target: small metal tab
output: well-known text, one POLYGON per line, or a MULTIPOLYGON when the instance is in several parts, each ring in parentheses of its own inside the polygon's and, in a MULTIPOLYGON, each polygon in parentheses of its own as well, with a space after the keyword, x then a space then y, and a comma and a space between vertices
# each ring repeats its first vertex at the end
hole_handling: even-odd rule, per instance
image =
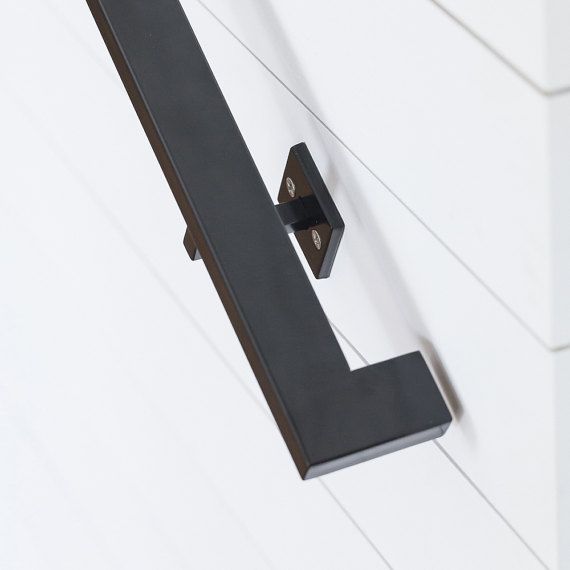
POLYGON ((201 259, 201 256, 193 239, 188 229, 187 229, 184 236, 183 244, 191 260, 194 261, 201 259))

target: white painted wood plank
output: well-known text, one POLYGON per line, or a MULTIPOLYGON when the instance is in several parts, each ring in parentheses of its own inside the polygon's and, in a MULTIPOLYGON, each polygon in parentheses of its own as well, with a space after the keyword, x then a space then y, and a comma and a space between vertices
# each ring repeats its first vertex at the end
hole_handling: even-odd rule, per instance
POLYGON ((570 86, 570 40, 567 33, 570 22, 570 5, 564 0, 502 0, 498 2, 483 0, 472 2, 465 0, 435 0, 443 7, 524 74, 541 89, 549 93, 560 91, 570 86))
POLYGON ((568 402, 570 402, 570 349, 556 354, 555 365, 556 393, 555 391, 556 414, 557 444, 560 450, 557 459, 557 467, 560 474, 556 481, 558 498, 557 520, 558 524, 558 540, 559 548, 558 563, 560 568, 570 568, 570 543, 567 538, 570 534, 570 479, 567 475, 570 471, 570 417, 567 411, 568 402))
MULTIPOLYGON (((2 511, 2 527, 11 527, 11 513, 16 512, 16 520, 26 517, 23 530, 34 535, 39 553, 45 548, 50 568, 105 568, 185 568, 196 566, 215 569, 233 565, 263 569, 269 567, 243 527, 233 520, 187 452, 181 450, 139 391, 132 388, 136 380, 120 365, 89 314, 98 308, 87 283, 80 290, 75 278, 50 261, 50 254, 41 238, 51 239, 45 232, 32 241, 26 234, 31 231, 17 216, 10 220, 3 215, 2 237, 5 274, 1 289, 3 299, 11 299, 11 304, 3 307, 5 332, 0 361, 2 384, 2 411, 15 426, 16 433, 2 432, 2 448, 11 447, 3 457, 2 486, 9 489, 2 511), (34 478, 28 475, 29 459, 43 467, 34 478), (34 443, 28 461, 22 461, 20 448, 30 447, 30 439, 34 443)), ((113 290, 128 283, 119 279, 108 284, 104 302, 114 304, 113 290)), ((71 247, 51 253, 73 263, 72 255, 88 253, 71 247)), ((22 562, 17 551, 0 560, 1 567, 12 568, 22 562)), ((64 231, 69 230, 49 207, 42 210, 64 231)), ((67 234, 67 240, 83 246, 82 236, 67 234)), ((65 178, 53 178, 48 171, 44 181, 66 184, 65 178)), ((99 265, 100 275, 109 281, 114 275, 99 265)), ((115 304, 116 326, 121 327, 121 312, 115 304)), ((86 239, 95 242, 95 233, 86 239)), ((137 353, 131 350, 130 357, 137 358, 137 353)), ((202 364, 196 359, 198 372, 202 364)))
MULTIPOLYGON (((7 396, 4 377, 0 391, 0 455, 3 467, 0 479, 0 563, 2 567, 23 570, 50 568, 71 569, 75 568, 98 569, 104 567, 113 567, 92 526, 82 517, 81 509, 70 497, 59 473, 53 468, 49 458, 33 436, 22 423, 21 418, 15 418, 7 411, 7 396)), ((4 357, 0 369, 5 372, 7 363, 4 357)), ((2 305, 2 315, 7 312, 2 305)), ((2 334, 7 331, 3 325, 2 334)))

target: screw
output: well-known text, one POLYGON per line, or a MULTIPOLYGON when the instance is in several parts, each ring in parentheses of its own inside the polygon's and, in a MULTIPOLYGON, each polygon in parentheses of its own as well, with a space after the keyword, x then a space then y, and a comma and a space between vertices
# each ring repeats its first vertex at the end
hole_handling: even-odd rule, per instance
POLYGON ((322 243, 320 235, 317 230, 312 230, 311 234, 313 243, 317 250, 320 250, 321 248, 322 243))
POLYGON ((286 184, 287 190, 289 194, 292 199, 294 197, 296 192, 296 188, 294 183, 292 179, 288 176, 286 179, 286 184))

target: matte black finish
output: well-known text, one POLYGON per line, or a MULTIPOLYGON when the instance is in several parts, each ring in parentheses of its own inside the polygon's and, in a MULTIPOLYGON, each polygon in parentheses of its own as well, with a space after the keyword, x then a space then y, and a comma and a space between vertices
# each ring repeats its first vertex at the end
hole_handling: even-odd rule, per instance
POLYGON ((449 412, 419 351, 351 372, 324 313, 297 256, 178 0, 87 0, 193 237, 302 477, 307 479, 442 435, 451 421, 449 412))

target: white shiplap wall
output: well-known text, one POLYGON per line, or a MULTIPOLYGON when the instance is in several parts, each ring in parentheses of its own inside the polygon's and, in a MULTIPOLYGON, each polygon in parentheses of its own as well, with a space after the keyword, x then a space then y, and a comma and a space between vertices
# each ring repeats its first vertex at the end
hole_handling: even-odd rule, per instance
MULTIPOLYGON (((480 428, 487 409, 471 383, 443 385, 460 425, 442 444, 426 444, 317 481, 300 483, 202 266, 188 262, 181 244, 183 224, 85 6, 57 0, 11 6, 4 24, 3 53, 10 53, 1 77, 3 120, 3 181, 0 195, 3 269, 0 377, 0 452, 7 467, 0 476, 0 567, 15 568, 263 568, 538 568, 554 565, 556 547, 550 522, 555 505, 551 495, 529 492, 530 509, 515 510, 521 487, 555 479, 551 453, 546 455, 539 474, 519 472, 514 483, 506 465, 519 459, 518 451, 505 459, 505 480, 490 478, 473 448, 490 449, 494 432, 480 428), (479 420, 469 426, 472 411, 479 420)), ((274 189, 289 145, 310 137, 329 178, 336 173, 326 154, 339 166, 339 198, 347 223, 347 236, 331 281, 319 285, 319 294, 338 329, 367 358, 376 360, 419 345, 424 332, 431 339, 433 316, 422 331, 422 315, 402 315, 378 296, 395 297, 379 273, 358 274, 368 254, 351 226, 362 223, 378 248, 386 231, 388 244, 405 226, 411 262, 417 244, 427 244, 421 253, 452 289, 456 287, 492 329, 497 328, 511 351, 524 350, 523 368, 534 367, 540 376, 551 365, 550 354, 472 276, 417 224, 387 190, 207 11, 194 1, 184 5, 225 89, 269 187, 274 189), (359 211, 358 202, 367 198, 395 222, 377 227, 379 217, 359 211), (250 106, 267 119, 268 130, 241 110, 250 106), (260 151, 263 138, 276 139, 267 153, 260 151), (352 292, 352 300, 340 303, 339 292, 352 292), (363 316, 358 322, 348 316, 355 310, 363 316), (387 331, 375 322, 387 318, 387 331)), ((551 426, 534 424, 537 446, 552 439, 551 426)), ((466 368, 451 378, 468 375, 467 353, 454 358, 466 368)), ((344 343, 349 360, 360 366, 357 353, 344 343)), ((443 355, 443 368, 454 363, 452 352, 443 355)), ((492 460, 501 461, 498 445, 492 460)), ((502 365, 499 358, 488 369, 502 365)))

